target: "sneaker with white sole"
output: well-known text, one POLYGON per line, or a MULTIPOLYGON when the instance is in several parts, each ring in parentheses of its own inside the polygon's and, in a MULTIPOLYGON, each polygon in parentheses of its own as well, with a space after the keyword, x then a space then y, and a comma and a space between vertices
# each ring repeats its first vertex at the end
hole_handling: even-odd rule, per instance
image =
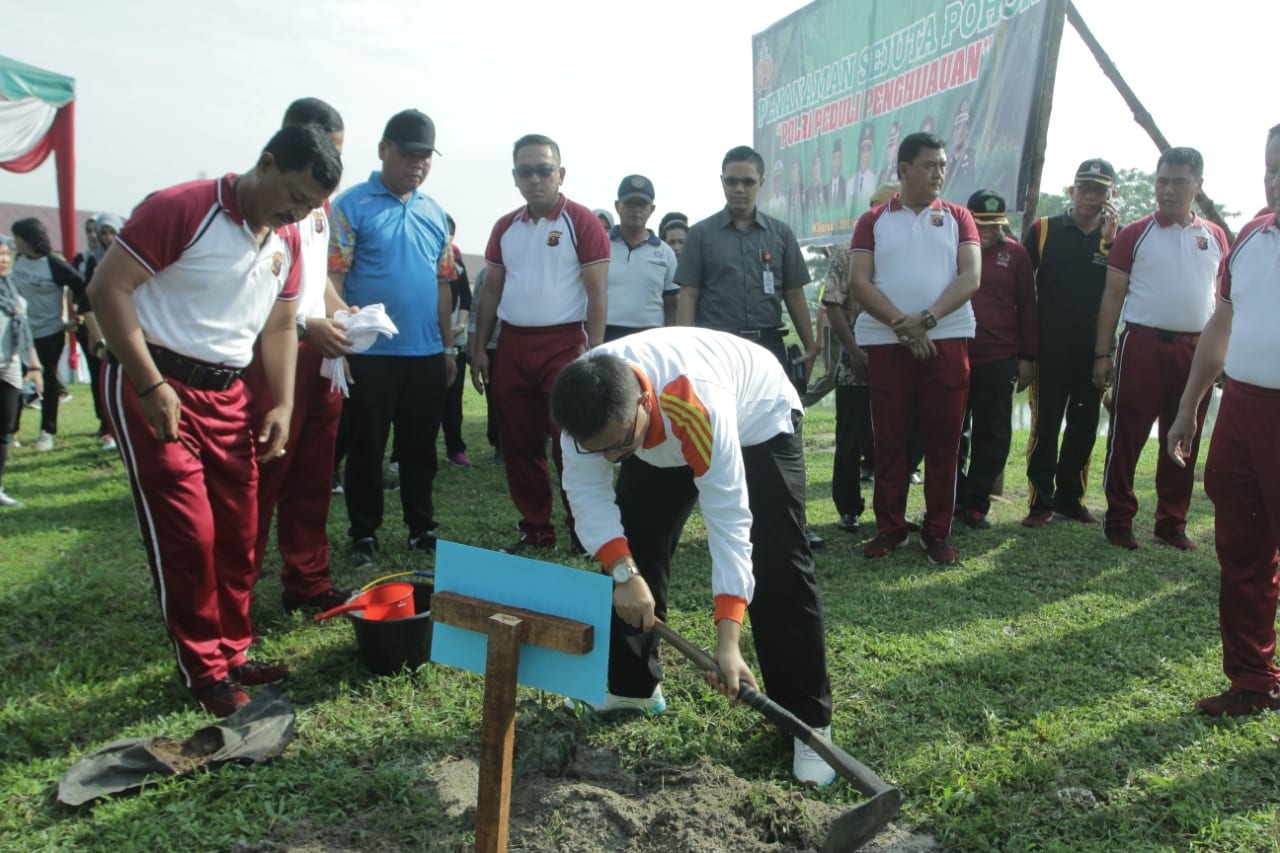
POLYGON ((600 704, 586 702, 582 703, 595 713, 604 715, 625 712, 636 712, 648 715, 657 715, 663 713, 666 709, 666 702, 659 684, 649 698, 640 698, 619 696, 606 691, 604 703, 600 704))
MULTIPOLYGON (((836 777, 836 772, 819 753, 815 751, 799 738, 794 738, 793 775, 803 785, 818 787, 824 787, 832 783, 836 777)), ((831 725, 814 729, 830 741, 831 725)))
POLYGON ((35 442, 34 447, 37 452, 46 452, 51 451, 54 447, 54 436, 47 432, 42 431, 35 442))
POLYGON ((5 507, 22 507, 22 502, 7 495, 1 487, 0 489, 0 508, 5 507))
POLYGON ((106 434, 99 438, 100 445, 100 449, 105 452, 117 451, 117 444, 113 436, 106 434))

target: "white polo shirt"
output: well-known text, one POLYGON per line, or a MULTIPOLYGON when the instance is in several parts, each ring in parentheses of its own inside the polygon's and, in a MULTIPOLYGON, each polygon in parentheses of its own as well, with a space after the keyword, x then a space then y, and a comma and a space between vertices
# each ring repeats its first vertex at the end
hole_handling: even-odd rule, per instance
MULTIPOLYGON (((873 283, 895 307, 908 314, 928 309, 958 276, 958 249, 963 244, 981 245, 972 215, 967 209, 938 199, 917 214, 902 204, 897 194, 889 201, 864 213, 856 224, 850 248, 850 252, 871 252, 874 259, 873 283)), ((927 333, 930 339, 973 338, 976 328, 975 317, 970 302, 938 320, 937 325, 927 333)), ((855 334, 860 345, 898 344, 897 334, 865 310, 856 321, 855 334)))
POLYGON ((1108 256, 1108 268, 1129 276, 1129 288, 1122 314, 1123 321, 1174 332, 1195 333, 1202 331, 1213 311, 1216 282, 1224 269, 1229 246, 1225 234, 1219 226, 1194 215, 1189 225, 1166 221, 1156 213, 1145 216, 1121 230, 1113 243, 1108 256))
POLYGON ((327 285, 330 232, 328 212, 328 201, 324 206, 316 209, 305 219, 297 223, 301 246, 302 269, 297 311, 299 316, 312 317, 326 317, 326 309, 324 297, 327 285))
MULTIPOLYGON (((652 401, 649 428, 634 456, 652 466, 662 468, 689 467, 692 471, 712 562, 712 586, 718 617, 727 615, 741 623, 741 612, 755 591, 750 533, 752 521, 742 448, 763 444, 778 435, 794 433, 793 412, 803 411, 801 400, 780 364, 768 349, 728 333, 690 327, 670 327, 639 332, 599 346, 581 358, 610 353, 632 366, 652 401)), ((575 518, 575 530, 585 548, 607 565, 629 552, 614 491, 614 466, 600 454, 580 454, 571 438, 562 432, 563 485, 575 518)))
POLYGON ((680 287, 673 282, 677 261, 673 250, 648 229, 647 239, 634 249, 628 245, 616 226, 609 232, 611 253, 608 281, 607 324, 635 329, 660 328, 665 323, 664 296, 678 294, 680 287))
POLYGON ((1225 362, 1225 371, 1230 379, 1272 389, 1280 389, 1280 335, 1277 335, 1275 321, 1280 315, 1280 230, 1275 213, 1269 213, 1250 222, 1239 234, 1228 258, 1220 289, 1221 299, 1233 306, 1233 321, 1225 362))
POLYGON ((505 281, 496 316, 502 321, 516 326, 541 327, 586 321, 587 306, 586 290, 581 271, 583 267, 610 261, 609 238, 594 212, 561 196, 558 205, 548 216, 534 221, 527 206, 504 216, 495 224, 485 253, 486 264, 505 269, 505 281))
POLYGON ((295 225, 271 232, 261 246, 245 222, 235 198, 231 173, 220 179, 196 181, 159 191, 142 201, 117 236, 117 242, 152 275, 131 296, 145 340, 201 362, 239 368, 247 366, 253 359, 253 346, 277 300, 295 301, 300 285, 300 240, 295 225))

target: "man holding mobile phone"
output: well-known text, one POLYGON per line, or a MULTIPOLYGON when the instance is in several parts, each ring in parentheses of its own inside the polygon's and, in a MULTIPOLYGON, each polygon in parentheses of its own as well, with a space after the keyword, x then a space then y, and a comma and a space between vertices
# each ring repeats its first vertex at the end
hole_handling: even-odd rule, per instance
POLYGON ((1040 339, 1036 375, 1028 389, 1034 418, 1028 448, 1029 511, 1021 524, 1031 528, 1043 527, 1056 517, 1096 525, 1098 520, 1083 503, 1091 454, 1096 438, 1102 392, 1093 383, 1093 358, 1099 308, 1106 281, 1109 250, 1119 228, 1113 201, 1116 172, 1108 161, 1096 157, 1081 163, 1070 191, 1071 206, 1059 215, 1036 219, 1022 240, 1036 271, 1040 339), (1057 436, 1065 414, 1066 424, 1060 448, 1057 436))

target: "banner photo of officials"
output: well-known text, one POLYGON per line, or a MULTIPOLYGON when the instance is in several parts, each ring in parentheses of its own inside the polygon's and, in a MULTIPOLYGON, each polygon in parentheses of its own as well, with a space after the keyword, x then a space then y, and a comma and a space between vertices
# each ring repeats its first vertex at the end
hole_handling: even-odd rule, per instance
POLYGON ((754 146, 769 164, 763 195, 764 210, 791 225, 801 243, 826 244, 848 239, 879 185, 895 180, 898 140, 917 131, 933 132, 946 143, 949 164, 942 198, 962 205, 977 188, 995 189, 1020 210, 1029 179, 1034 135, 1045 74, 1050 4, 1034 0, 995 2, 988 0, 817 0, 754 36, 754 146))

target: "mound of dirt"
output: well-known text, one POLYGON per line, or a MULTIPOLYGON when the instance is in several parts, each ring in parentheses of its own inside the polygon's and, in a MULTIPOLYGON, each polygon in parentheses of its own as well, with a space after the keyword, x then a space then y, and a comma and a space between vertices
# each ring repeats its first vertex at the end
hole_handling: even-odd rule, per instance
MULTIPOLYGON (((766 782, 741 780, 728 769, 706 760, 684 768, 649 761, 630 771, 620 767, 615 754, 578 745, 568 763, 553 773, 528 766, 513 789, 510 814, 510 850, 515 851, 570 853, 621 851, 628 853, 690 853, 820 851, 830 825, 845 809, 766 782)), ((436 793, 451 815, 473 822, 479 769, 472 760, 448 760, 436 768, 436 793)), ((885 853, 925 853, 939 850, 931 837, 907 835, 892 828, 863 849, 885 853)))

